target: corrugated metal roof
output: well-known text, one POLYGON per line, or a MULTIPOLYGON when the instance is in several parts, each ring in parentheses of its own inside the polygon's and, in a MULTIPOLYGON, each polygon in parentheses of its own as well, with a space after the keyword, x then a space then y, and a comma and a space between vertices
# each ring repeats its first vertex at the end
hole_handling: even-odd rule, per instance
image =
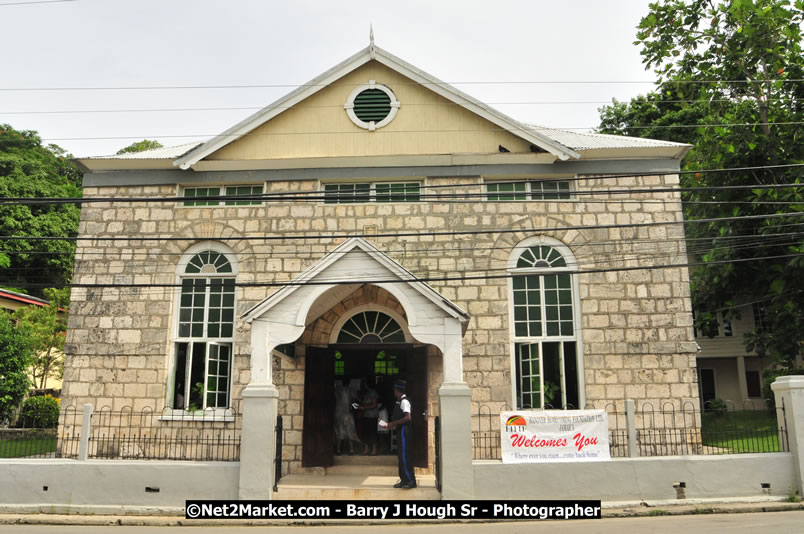
POLYGON ((203 143, 202 141, 195 141, 195 142, 169 147, 165 147, 139 152, 100 156, 94 156, 80 159, 177 159, 203 143))
POLYGON ((681 148, 691 146, 687 144, 651 139, 605 134, 575 132, 566 130, 527 124, 528 128, 547 136, 558 142, 575 150, 629 148, 672 147, 681 148))

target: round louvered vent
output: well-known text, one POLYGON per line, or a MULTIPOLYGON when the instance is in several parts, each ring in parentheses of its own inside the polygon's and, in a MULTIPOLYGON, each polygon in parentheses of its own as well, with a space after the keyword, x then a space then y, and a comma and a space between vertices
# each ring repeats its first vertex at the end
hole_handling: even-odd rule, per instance
POLYGON ((394 118, 400 105, 395 95, 391 89, 372 80, 367 84, 356 88, 350 95, 344 106, 350 119, 359 127, 373 131, 386 125, 394 118))
POLYGON ((391 111, 391 99, 386 93, 378 89, 367 89, 358 94, 354 100, 354 112, 357 118, 367 123, 372 121, 379 122, 386 118, 391 111))

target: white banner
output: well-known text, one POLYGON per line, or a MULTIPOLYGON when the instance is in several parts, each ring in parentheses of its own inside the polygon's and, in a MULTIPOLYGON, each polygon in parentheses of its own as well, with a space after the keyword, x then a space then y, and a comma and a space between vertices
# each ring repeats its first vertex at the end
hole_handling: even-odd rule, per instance
POLYGON ((572 461, 597 461, 610 459, 609 449, 608 416, 604 410, 547 410, 538 412, 528 411, 504 412, 500 414, 503 463, 567 462, 572 461))

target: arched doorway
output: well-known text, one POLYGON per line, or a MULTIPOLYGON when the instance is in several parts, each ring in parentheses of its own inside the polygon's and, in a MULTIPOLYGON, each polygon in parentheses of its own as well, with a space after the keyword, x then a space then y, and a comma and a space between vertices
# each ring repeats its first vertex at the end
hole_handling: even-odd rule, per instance
MULTIPOLYGON (((329 466, 333 464, 337 444, 335 434, 336 419, 334 402, 335 386, 338 381, 354 395, 359 390, 361 381, 366 380, 379 396, 379 402, 392 414, 394 402, 393 383, 398 379, 405 379, 409 385, 407 395, 412 405, 412 429, 414 437, 414 462, 417 467, 428 467, 427 383, 427 347, 413 342, 403 318, 391 310, 372 308, 352 310, 342 315, 332 329, 331 342, 327 347, 307 347, 305 364, 304 415, 302 445, 302 467, 329 466)), ((379 433, 379 450, 387 454, 395 454, 396 444, 390 435, 379 433)), ((363 427, 359 414, 355 412, 353 421, 360 437, 364 438, 370 434, 370 429, 363 427)))

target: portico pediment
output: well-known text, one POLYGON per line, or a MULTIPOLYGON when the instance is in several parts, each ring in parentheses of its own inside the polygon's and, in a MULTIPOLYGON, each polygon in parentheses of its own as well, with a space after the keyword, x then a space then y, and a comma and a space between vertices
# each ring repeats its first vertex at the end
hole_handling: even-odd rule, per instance
POLYGON ((425 283, 420 281, 410 272, 363 238, 350 238, 337 247, 282 288, 243 314, 242 318, 249 323, 256 320, 277 321, 302 327, 318 316, 310 311, 329 308, 320 299, 332 300, 331 305, 361 285, 369 283, 383 288, 396 297, 405 308, 410 325, 423 325, 435 319, 452 318, 460 322, 465 330, 469 317, 467 313, 425 283))

